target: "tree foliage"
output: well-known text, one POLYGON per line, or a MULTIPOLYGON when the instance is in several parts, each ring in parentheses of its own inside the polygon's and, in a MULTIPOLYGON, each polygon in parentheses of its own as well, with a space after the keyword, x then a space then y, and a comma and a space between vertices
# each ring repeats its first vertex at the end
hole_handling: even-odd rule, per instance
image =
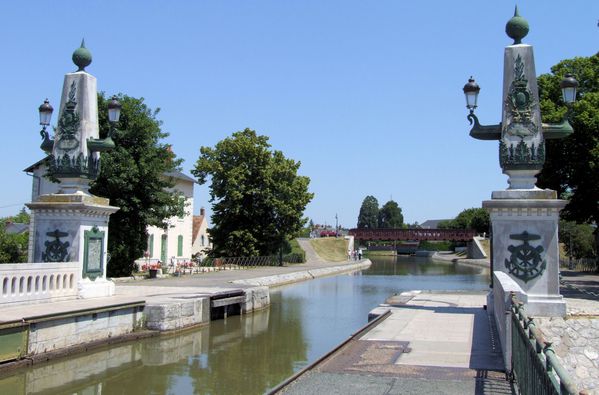
POLYGON ((212 256, 253 256, 274 254, 287 245, 288 238, 297 234, 307 220, 302 218, 306 205, 313 199, 313 194, 308 192, 309 178, 296 174, 301 163, 285 157, 281 151, 271 151, 267 136, 257 135, 255 131, 246 128, 217 143, 215 147, 201 147, 200 156, 192 173, 197 177, 200 184, 204 184, 211 177, 210 192, 210 200, 213 204, 212 227, 209 232, 214 245, 212 256))
POLYGON ((567 221, 561 220, 559 224, 559 241, 564 244, 566 252, 571 256, 578 259, 581 258, 591 258, 597 256, 593 233, 594 230, 592 226, 588 224, 578 224, 574 221, 567 221))
POLYGON ((437 225, 441 229, 472 229, 481 234, 489 231, 490 221, 490 217, 487 211, 482 208, 471 208, 461 211, 455 219, 448 221, 442 221, 437 225))
MULTIPOLYGON (((179 194, 168 189, 174 187, 174 180, 170 177, 165 177, 165 173, 177 170, 181 161, 177 159, 169 146, 160 141, 169 135, 161 130, 161 121, 155 118, 160 109, 152 110, 144 103, 144 99, 122 95, 118 98, 122 105, 121 115, 118 128, 112 137, 116 146, 114 150, 101 154, 101 173, 94 182, 90 191, 94 195, 109 198, 111 205, 119 207, 119 211, 111 215, 109 222, 108 249, 111 259, 108 265, 108 275, 113 277, 130 275, 134 267, 134 260, 142 257, 147 247, 147 225, 167 227, 166 220, 170 217, 183 214, 184 210, 179 194)), ((100 130, 100 136, 104 137, 108 134, 110 126, 107 118, 107 99, 100 93, 98 99, 100 130)))
POLYGON ((541 111, 544 122, 560 122, 568 111, 562 100, 559 84, 565 73, 572 73, 579 82, 577 100, 573 105, 569 120, 575 132, 565 139, 546 140, 546 161, 543 169, 538 178, 539 187, 556 190, 559 196, 569 199, 569 202, 561 214, 562 218, 579 222, 599 222, 599 53, 589 57, 578 57, 562 61, 551 68, 551 73, 541 75, 538 80, 541 111))
POLYGON ((378 228, 400 228, 404 227, 402 211, 397 202, 390 200, 383 205, 379 211, 378 216, 378 228))
POLYGON ((379 207, 378 200, 374 196, 366 196, 362 203, 359 213, 357 228, 365 228, 374 229, 378 227, 378 221, 379 207))
POLYGON ((28 232, 18 234, 8 233, 5 226, 9 223, 29 224, 30 216, 23 208, 17 215, 0 219, 0 263, 21 263, 27 261, 28 243, 28 232))

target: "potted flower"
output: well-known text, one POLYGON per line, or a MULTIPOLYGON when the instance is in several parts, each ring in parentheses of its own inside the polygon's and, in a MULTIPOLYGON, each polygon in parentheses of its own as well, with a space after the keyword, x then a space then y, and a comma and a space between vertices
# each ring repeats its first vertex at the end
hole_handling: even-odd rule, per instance
POLYGON ((161 267, 161 262, 159 261, 155 264, 150 264, 149 271, 149 278, 157 278, 158 273, 158 269, 159 271, 161 267))

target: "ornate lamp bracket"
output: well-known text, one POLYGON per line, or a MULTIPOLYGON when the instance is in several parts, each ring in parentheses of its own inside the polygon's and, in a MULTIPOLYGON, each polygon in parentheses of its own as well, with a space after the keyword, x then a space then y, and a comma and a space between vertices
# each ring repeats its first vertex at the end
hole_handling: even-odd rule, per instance
POLYGON ((501 137, 501 129, 502 125, 501 123, 493 125, 481 125, 476 115, 472 111, 468 114, 467 118, 472 126, 470 132, 470 136, 476 139, 483 140, 499 140, 501 137))
POLYGON ((545 139, 557 139, 564 138, 568 136, 573 133, 573 129, 568 120, 568 116, 565 116, 563 120, 559 123, 543 123, 542 126, 543 134, 545 139))

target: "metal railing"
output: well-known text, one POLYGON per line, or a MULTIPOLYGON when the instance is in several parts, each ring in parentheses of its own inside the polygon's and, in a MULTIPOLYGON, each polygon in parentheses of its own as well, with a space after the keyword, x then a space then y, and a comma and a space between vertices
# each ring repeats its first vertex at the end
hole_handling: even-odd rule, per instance
MULTIPOLYGON (((247 269, 255 267, 280 266, 280 261, 278 256, 260 256, 256 257, 232 257, 210 258, 206 258, 200 263, 200 267, 211 267, 217 270, 236 270, 247 269)), ((290 263, 299 263, 303 261, 303 258, 297 254, 290 254, 283 256, 283 262, 290 263)))
POLYGON ((599 271, 599 264, 596 258, 590 258, 568 259, 560 259, 560 267, 578 271, 583 272, 595 272, 599 271))
POLYGON ((511 331, 512 359, 511 363, 513 376, 522 395, 536 394, 553 394, 560 395, 565 394, 574 395, 579 394, 575 384, 557 358, 550 342, 545 341, 543 336, 536 327, 534 319, 526 314, 523 304, 517 300, 516 296, 512 294, 511 301, 512 330, 511 331))

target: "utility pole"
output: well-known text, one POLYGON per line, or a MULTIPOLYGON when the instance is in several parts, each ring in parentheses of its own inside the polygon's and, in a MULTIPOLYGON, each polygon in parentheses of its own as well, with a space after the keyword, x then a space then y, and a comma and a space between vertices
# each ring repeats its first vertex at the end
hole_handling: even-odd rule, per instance
POLYGON ((338 236, 338 229, 339 231, 338 224, 338 217, 337 212, 335 216, 336 224, 336 228, 335 226, 336 231, 335 234, 337 238, 338 236))

